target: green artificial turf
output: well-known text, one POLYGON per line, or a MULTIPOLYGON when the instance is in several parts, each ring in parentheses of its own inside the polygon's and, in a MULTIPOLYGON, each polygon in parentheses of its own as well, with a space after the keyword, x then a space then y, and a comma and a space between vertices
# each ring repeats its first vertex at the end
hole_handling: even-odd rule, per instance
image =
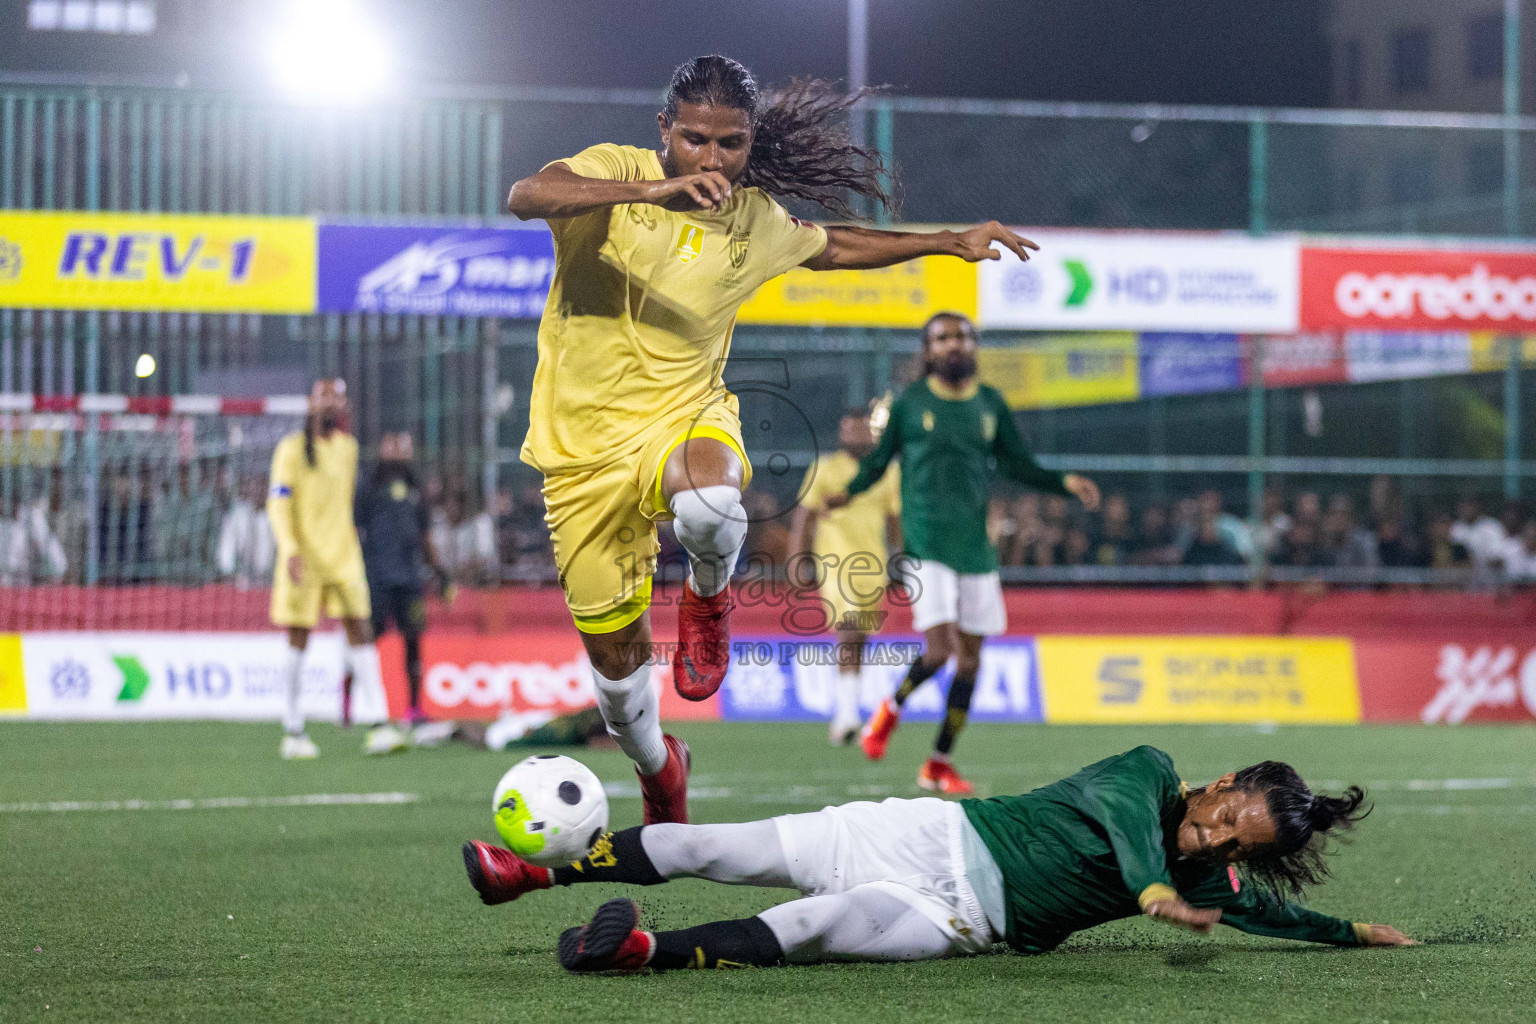
MULTIPOLYGON (((491 839, 490 788, 515 757, 455 747, 365 759, 359 733, 316 728, 323 757, 309 764, 278 761, 276 727, 227 724, 0 724, 0 1021, 309 1021, 702 1022, 1143 1021, 1530 1022, 1536 1013, 1536 731, 1519 728, 1324 728, 972 726, 961 741, 959 762, 986 794, 1026 790, 1144 741, 1163 746, 1194 784, 1263 758, 1290 759, 1314 785, 1367 784, 1378 808, 1336 860, 1336 879, 1315 892, 1312 906, 1344 917, 1394 924, 1427 943, 1413 949, 1341 950, 1244 936, 1226 928, 1206 939, 1136 919, 1080 934, 1047 956, 998 955, 901 966, 858 965, 620 977, 568 977, 555 964, 556 936, 622 888, 578 885, 488 909, 467 885, 458 849, 465 838, 491 839), (157 801, 359 793, 413 793, 413 803, 38 811, 16 805, 60 801, 157 801)), ((853 750, 829 750, 820 725, 678 725, 695 752, 695 821, 745 820, 860 798, 918 794, 912 782, 933 726, 903 728, 884 764, 870 765, 853 750)), ((674 927, 753 913, 794 894, 687 881, 635 891, 649 926, 674 927)), ((617 751, 576 752, 606 781, 627 783, 612 800, 615 827, 639 823, 631 771, 617 751)))

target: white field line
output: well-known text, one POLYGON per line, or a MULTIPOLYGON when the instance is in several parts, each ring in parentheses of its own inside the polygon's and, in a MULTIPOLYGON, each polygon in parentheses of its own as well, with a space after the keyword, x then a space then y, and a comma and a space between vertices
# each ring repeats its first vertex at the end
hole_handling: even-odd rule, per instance
POLYGON ((421 798, 418 794, 398 792, 315 794, 263 797, 222 797, 197 799, 88 801, 60 801, 0 804, 0 813, 44 813, 208 810, 256 808, 405 804, 418 802, 421 798))

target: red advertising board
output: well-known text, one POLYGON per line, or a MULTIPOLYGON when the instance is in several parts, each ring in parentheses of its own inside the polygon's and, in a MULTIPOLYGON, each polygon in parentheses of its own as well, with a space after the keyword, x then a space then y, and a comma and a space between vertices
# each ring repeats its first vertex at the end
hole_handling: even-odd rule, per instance
POLYGON ((1536 719, 1536 643, 1355 640, 1355 649, 1363 720, 1454 724, 1481 721, 1530 722, 1536 719))
POLYGON ((1349 328, 1380 329, 1523 331, 1536 325, 1536 251, 1479 252, 1432 249, 1371 249, 1303 247, 1300 326, 1304 330, 1349 328))
MULTIPOLYGON (((575 630, 531 629, 514 633, 498 634, 428 632, 422 639, 422 708, 431 719, 490 719, 506 711, 545 710, 560 713, 579 710, 595 703, 588 663, 575 630)), ((652 683, 660 688, 663 720, 719 719, 717 699, 693 703, 678 696, 673 688, 670 662, 654 667, 652 683)), ((399 717, 407 706, 407 687, 404 672, 403 643, 393 632, 378 641, 383 679, 392 717, 399 717)))
POLYGON ((1344 382, 1347 378, 1344 339, 1338 331, 1316 331, 1292 335, 1263 336, 1263 382, 1266 387, 1283 387, 1344 382))

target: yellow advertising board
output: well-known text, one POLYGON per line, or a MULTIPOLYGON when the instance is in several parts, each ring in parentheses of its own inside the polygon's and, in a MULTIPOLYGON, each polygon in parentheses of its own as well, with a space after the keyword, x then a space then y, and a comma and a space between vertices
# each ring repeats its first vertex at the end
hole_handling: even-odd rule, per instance
POLYGON ((1281 723, 1342 724, 1360 721, 1360 702, 1352 642, 1337 638, 1192 636, 1041 636, 1036 639, 1045 717, 1051 723, 1140 724, 1147 723, 1281 723))
POLYGON ((1012 409, 1034 409, 1134 401, 1140 396, 1138 336, 1132 332, 1088 332, 1048 337, 1019 347, 981 349, 978 362, 980 379, 1002 392, 1012 409))
POLYGON ((950 310, 975 318, 977 306, 977 275, 975 266, 953 257, 935 256, 875 270, 820 271, 796 268, 764 284, 739 310, 738 323, 773 325, 824 325, 901 328, 920 327, 935 311, 950 310))
POLYGON ((18 634, 0 634, 0 717, 26 714, 27 704, 22 655, 22 637, 18 634))
POLYGON ((302 313, 314 312, 316 301, 317 228, 313 219, 293 218, 73 212, 10 212, 0 212, 0 307, 49 309, 148 310, 202 312, 302 313))
POLYGON ((1509 345, 1520 343, 1522 363, 1536 363, 1536 335, 1512 335, 1489 332, 1470 332, 1471 368, 1472 372, 1484 372, 1504 369, 1508 362, 1509 345))

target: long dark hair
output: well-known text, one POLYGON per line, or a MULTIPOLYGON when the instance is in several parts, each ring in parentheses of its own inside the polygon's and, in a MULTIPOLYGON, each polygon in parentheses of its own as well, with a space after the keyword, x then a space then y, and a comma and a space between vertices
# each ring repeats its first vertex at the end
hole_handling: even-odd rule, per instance
POLYGON ((1268 760, 1235 773, 1234 788, 1242 792, 1263 793, 1275 828, 1276 842, 1262 854, 1241 864, 1238 869, 1279 898, 1303 895, 1305 888, 1325 880, 1330 874, 1327 859, 1330 852, 1329 840, 1348 831, 1370 813, 1371 807, 1360 810, 1366 795, 1359 786, 1350 786, 1340 798, 1312 793, 1291 765, 1268 760))
POLYGON ((899 185, 877 152, 852 143, 843 124, 844 116, 855 103, 879 90, 865 88, 849 94, 817 79, 794 79, 786 89, 763 97, 751 72, 738 62, 718 54, 693 58, 676 68, 666 94, 663 115, 669 125, 675 120, 680 103, 708 104, 747 111, 755 133, 741 185, 760 188, 774 196, 814 202, 841 218, 860 219, 847 200, 847 192, 863 196, 895 212, 899 185))

